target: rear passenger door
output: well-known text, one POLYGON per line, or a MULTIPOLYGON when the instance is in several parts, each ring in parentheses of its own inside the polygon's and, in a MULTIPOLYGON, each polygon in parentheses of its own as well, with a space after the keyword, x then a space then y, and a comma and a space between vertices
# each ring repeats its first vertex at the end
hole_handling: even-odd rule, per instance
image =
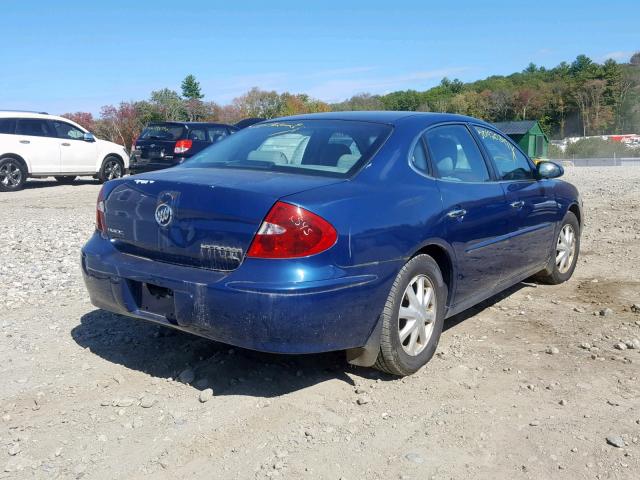
POLYGON ((510 211, 501 185, 493 181, 491 174, 475 138, 465 124, 447 124, 434 127, 426 131, 423 138, 426 143, 432 171, 441 194, 447 239, 455 251, 457 270, 456 285, 453 301, 455 306, 470 305, 485 297, 497 286, 506 268, 504 255, 507 245, 510 211))
POLYGON ((53 174, 60 172, 60 152, 59 141, 49 127, 49 123, 46 119, 30 118, 18 118, 16 121, 16 132, 13 142, 17 152, 30 164, 30 173, 38 174, 49 173, 53 174))
POLYGON ((538 180, 534 164, 507 138, 495 131, 483 126, 473 126, 479 138, 494 166, 498 180, 503 190, 510 209, 510 221, 513 225, 507 253, 511 267, 505 281, 542 266, 548 258, 551 252, 558 207, 549 183, 543 180, 538 180))

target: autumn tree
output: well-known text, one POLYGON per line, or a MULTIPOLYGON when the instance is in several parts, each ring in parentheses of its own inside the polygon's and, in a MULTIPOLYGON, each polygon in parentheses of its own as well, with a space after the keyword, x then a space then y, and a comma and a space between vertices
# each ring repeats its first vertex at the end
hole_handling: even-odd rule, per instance
POLYGON ((109 140, 129 148, 141 130, 143 126, 134 103, 130 102, 122 102, 117 107, 112 105, 103 106, 100 113, 101 120, 99 126, 100 133, 109 140))
POLYGON ((92 114, 88 112, 76 112, 74 113, 66 113, 60 116, 67 118, 72 121, 80 125, 92 133, 95 129, 95 121, 92 114))

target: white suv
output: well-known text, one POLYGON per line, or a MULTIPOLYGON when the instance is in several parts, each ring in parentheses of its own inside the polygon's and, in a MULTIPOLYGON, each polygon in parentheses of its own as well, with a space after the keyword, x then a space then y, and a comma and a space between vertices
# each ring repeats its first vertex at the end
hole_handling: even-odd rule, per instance
POLYGON ((129 167, 129 156, 123 146, 96 138, 81 126, 65 118, 41 113, 10 111, 0 111, 0 191, 13 191, 20 190, 28 177, 41 177, 54 176, 60 183, 70 183, 78 176, 92 176, 102 181, 108 180, 122 176, 129 167))

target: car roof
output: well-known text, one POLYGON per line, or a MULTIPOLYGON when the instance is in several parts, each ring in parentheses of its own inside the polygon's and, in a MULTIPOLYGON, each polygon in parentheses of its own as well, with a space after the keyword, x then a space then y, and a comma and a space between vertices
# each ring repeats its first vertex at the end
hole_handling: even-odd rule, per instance
POLYGON ((341 112, 328 112, 297 115, 278 118, 277 120, 311 120, 315 119, 330 120, 344 120, 383 123, 393 125, 397 124, 408 119, 418 121, 423 124, 432 124, 450 121, 476 122, 485 124, 485 122, 474 118, 455 114, 427 112, 403 111, 345 111, 341 112))
POLYGON ((23 118, 36 119, 57 120, 69 123, 79 128, 83 131, 87 131, 85 128, 79 125, 74 121, 64 117, 53 115, 48 114, 44 112, 37 112, 17 110, 0 110, 0 118, 23 118))
POLYGON ((222 126, 227 127, 236 128, 230 125, 224 123, 214 122, 192 122, 170 121, 153 121, 155 122, 149 122, 148 126, 149 125, 158 125, 167 124, 187 126, 187 127, 192 126, 222 126))

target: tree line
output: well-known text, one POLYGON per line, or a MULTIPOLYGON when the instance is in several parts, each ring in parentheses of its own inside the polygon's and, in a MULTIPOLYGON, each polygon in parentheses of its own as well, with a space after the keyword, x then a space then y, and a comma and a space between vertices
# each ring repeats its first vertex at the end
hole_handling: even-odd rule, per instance
POLYGON ((599 63, 581 54, 571 63, 563 62, 551 69, 530 64, 522 71, 505 76, 495 75, 482 80, 466 83, 459 80, 444 78, 439 85, 423 91, 413 90, 394 91, 383 95, 360 93, 342 102, 328 103, 305 94, 281 93, 253 88, 226 105, 206 100, 199 83, 193 75, 188 75, 181 84, 181 92, 166 88, 151 92, 150 99, 103 106, 97 118, 87 111, 63 114, 103 138, 129 146, 146 124, 156 121, 209 121, 232 123, 248 117, 272 118, 286 115, 332 111, 359 110, 392 110, 449 112, 473 116, 492 122, 512 120, 538 120, 547 134, 552 138, 640 132, 640 51, 631 57, 628 62, 620 63, 612 59, 599 63))

